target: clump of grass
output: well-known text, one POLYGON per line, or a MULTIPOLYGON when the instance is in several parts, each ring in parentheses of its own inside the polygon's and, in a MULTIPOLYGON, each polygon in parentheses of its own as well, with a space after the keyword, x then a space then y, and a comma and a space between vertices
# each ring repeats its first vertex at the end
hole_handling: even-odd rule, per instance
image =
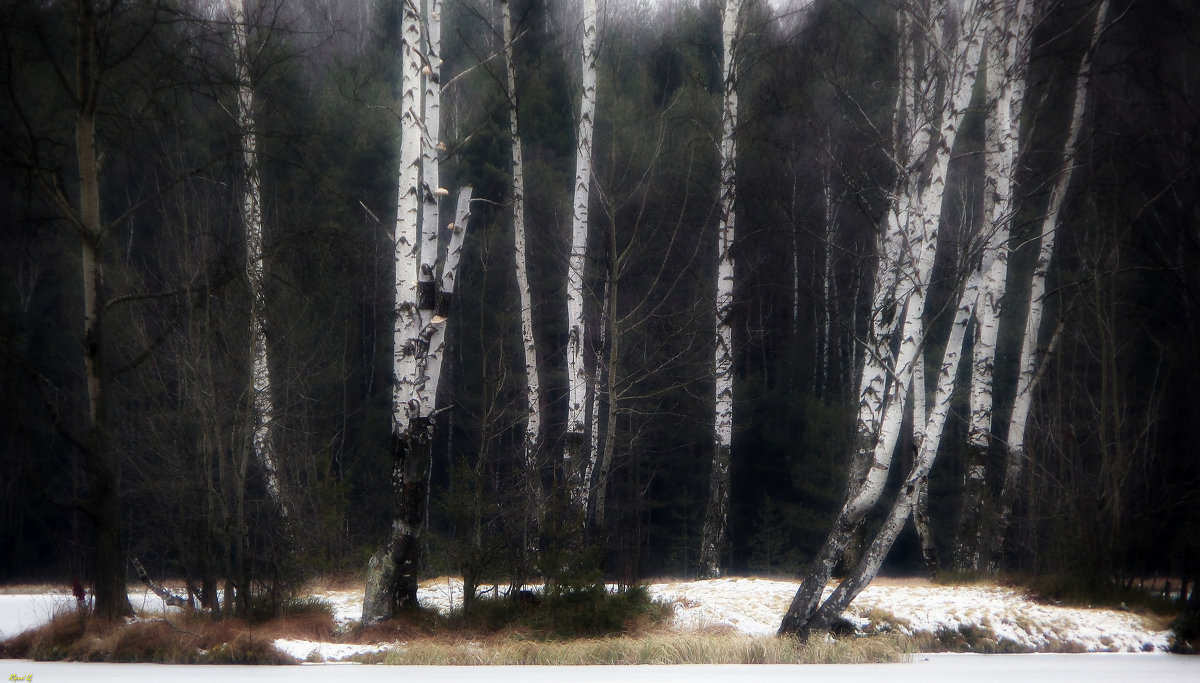
POLYGON ((201 616, 177 615, 167 618, 110 622, 91 618, 76 611, 59 615, 41 627, 27 631, 0 644, 0 652, 4 657, 92 662, 137 662, 183 664, 291 664, 297 661, 273 646, 274 632, 260 628, 252 630, 246 622, 234 619, 213 621, 201 616))
POLYGON ((559 587, 541 595, 529 594, 509 597, 479 598, 471 602, 469 611, 459 608, 441 621, 445 629, 458 632, 488 634, 507 630, 525 634, 540 639, 573 639, 643 631, 667 623, 673 614, 672 606, 652 600, 646 586, 636 586, 612 593, 601 584, 573 587, 559 587))
POLYGON ((924 652, 967 652, 992 654, 1032 653, 1035 649, 1008 638, 1000 637, 990 628, 984 625, 960 624, 956 626, 941 626, 934 633, 922 632, 913 634, 912 641, 917 650, 924 652))
POLYGON ((71 645, 82 638, 87 626, 87 616, 83 613, 69 610, 56 612, 49 622, 39 628, 28 630, 0 643, 0 658, 18 658, 48 660, 60 660, 66 658, 71 645))
POLYGON ((857 616, 868 620, 869 624, 866 630, 878 633, 885 633, 895 631, 911 631, 911 625, 909 621, 898 616, 889 610, 873 605, 857 612, 857 616))
POLYGON ((704 664, 795 664, 892 662, 901 661, 911 654, 906 639, 894 636, 839 639, 813 637, 806 642, 776 636, 754 637, 738 634, 685 633, 660 633, 554 641, 536 641, 510 638, 492 641, 441 642, 426 640, 391 651, 384 658, 384 663, 395 665, 623 665, 704 664))

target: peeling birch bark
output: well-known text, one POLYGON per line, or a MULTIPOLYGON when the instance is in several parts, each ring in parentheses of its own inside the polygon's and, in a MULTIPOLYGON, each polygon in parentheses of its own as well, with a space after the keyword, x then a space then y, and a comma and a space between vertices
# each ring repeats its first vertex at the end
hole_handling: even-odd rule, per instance
POLYGON ((721 576, 721 559, 727 542, 731 449, 734 403, 733 348, 731 316, 735 283, 735 267, 732 249, 735 240, 736 196, 736 146, 735 135, 738 122, 737 71, 736 49, 741 19, 742 0, 725 0, 722 12, 723 51, 722 56, 723 92, 719 157, 721 179, 719 193, 718 259, 715 312, 714 452, 710 476, 709 492, 703 525, 698 575, 703 579, 721 576))

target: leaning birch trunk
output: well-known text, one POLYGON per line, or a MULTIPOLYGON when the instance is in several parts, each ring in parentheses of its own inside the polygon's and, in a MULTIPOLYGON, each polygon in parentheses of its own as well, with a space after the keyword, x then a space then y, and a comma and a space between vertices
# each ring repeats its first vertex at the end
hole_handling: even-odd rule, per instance
POLYGON ((1005 474, 988 549, 988 572, 993 573, 999 570, 1005 539, 1010 522, 1017 490, 1027 457, 1025 446, 1025 430, 1038 377, 1046 359, 1040 356, 1038 346, 1046 292, 1046 282, 1053 256, 1061 212, 1079 150, 1079 138, 1086 107, 1092 59, 1105 25, 1110 1, 1101 0, 1096 16, 1090 43, 1082 58, 1074 90, 1073 108, 1058 172, 1051 193, 1047 210, 1042 220, 1040 248, 1031 281, 1029 302, 1019 363, 1019 374, 1006 441, 1008 448, 1005 474))
POLYGON ((935 460, 954 393, 965 333, 977 295, 978 283, 969 285, 960 296, 938 374, 938 383, 933 405, 924 424, 917 455, 912 470, 905 479, 884 523, 872 541, 862 559, 798 632, 803 636, 813 631, 826 631, 836 619, 874 578, 887 554, 904 525, 925 485, 935 460))
POLYGON ((525 490, 526 520, 524 526, 524 547, 530 561, 537 548, 537 540, 544 515, 543 493, 538 462, 538 454, 541 442, 541 386, 532 314, 532 295, 528 276, 525 219, 524 170, 522 144, 518 122, 517 91, 510 0, 501 0, 510 125, 513 187, 513 226, 515 254, 515 267, 521 311, 522 346, 525 364, 526 424, 523 445, 523 466, 525 470, 525 490))
POLYGON ((275 433, 275 412, 265 324, 265 284, 263 248, 263 226, 261 206, 261 187, 253 116, 254 95, 249 66, 245 0, 231 0, 228 4, 232 25, 235 72, 238 85, 237 121, 243 162, 243 190, 241 206, 241 218, 245 235, 246 257, 246 276, 250 297, 251 381, 250 387, 252 430, 252 445, 254 456, 265 475, 268 492, 282 519, 288 520, 288 508, 281 486, 278 467, 275 433))
MULTIPOLYGON (((920 461, 920 449, 926 437, 926 422, 928 418, 926 394, 926 381, 924 368, 925 360, 923 351, 914 364, 912 376, 912 453, 911 471, 916 471, 920 461)), ((933 535, 932 523, 929 517, 927 508, 928 494, 928 480, 923 478, 917 480, 912 512, 912 518, 919 540, 922 555, 931 577, 937 574, 938 568, 938 557, 933 535)))
POLYGON ((730 469, 734 403, 732 316, 735 269, 732 248, 735 240, 736 156, 735 138, 738 116, 736 49, 742 4, 741 0, 725 0, 722 15, 723 52, 722 56, 723 90, 719 163, 721 177, 719 192, 718 259, 715 310, 714 450, 702 533, 698 577, 715 578, 721 574, 721 558, 726 547, 730 498, 730 469))
POLYGON ((420 57, 421 25, 415 6, 409 1, 403 4, 402 25, 401 139, 397 214, 395 232, 395 310, 393 362, 393 391, 391 437, 394 517, 385 546, 370 559, 363 613, 363 622, 392 618, 398 610, 416 608, 417 570, 425 473, 427 469, 428 436, 424 427, 418 397, 418 353, 423 325, 418 307, 418 274, 420 267, 420 220, 421 198, 419 192, 422 142, 420 57))
POLYGON ((583 283, 587 246, 590 189, 592 173, 592 150, 597 80, 596 72, 598 25, 596 0, 583 0, 582 79, 581 105, 577 126, 576 170, 573 198, 573 218, 567 278, 567 319, 569 329, 567 355, 568 389, 568 411, 563 465, 572 505, 580 519, 586 519, 588 500, 588 483, 583 478, 584 439, 588 426, 587 398, 588 382, 584 350, 586 336, 583 283))
POLYGON ((993 430, 993 382, 1002 302, 1007 289, 1008 247, 1013 217, 1016 164, 1019 154, 1019 133, 1031 41, 1033 0, 1009 0, 993 23, 988 34, 986 90, 985 99, 988 105, 985 127, 983 216, 986 240, 980 265, 982 281, 975 309, 975 336, 972 348, 969 427, 962 500, 954 552, 955 569, 974 573, 980 570, 982 504, 986 481, 986 458, 993 430))
POLYGON ((881 237, 875 287, 872 330, 862 376, 855 453, 851 464, 847 499, 827 539, 813 561, 780 626, 780 633, 804 633, 832 572, 864 518, 882 496, 902 425, 906 399, 924 338, 923 318, 928 284, 937 252, 938 234, 947 171, 956 136, 972 92, 981 49, 980 18, 975 1, 965 2, 958 31, 941 30, 943 43, 925 45, 924 76, 917 82, 916 45, 906 29, 911 26, 941 26, 947 22, 945 1, 936 3, 932 16, 910 20, 901 7, 901 85, 898 99, 897 132, 908 130, 912 139, 902 164, 896 204, 888 215, 889 224, 881 237), (894 360, 885 355, 891 343, 889 328, 894 322, 899 318, 899 346, 894 360), (937 78, 945 83, 941 104, 917 95, 937 91, 927 79, 937 78))

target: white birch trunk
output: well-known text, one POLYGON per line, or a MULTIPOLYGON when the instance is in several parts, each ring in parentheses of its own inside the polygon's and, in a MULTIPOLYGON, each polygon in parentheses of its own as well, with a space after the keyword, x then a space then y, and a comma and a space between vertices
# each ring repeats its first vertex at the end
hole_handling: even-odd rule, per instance
POLYGON ((849 576, 844 579, 804 626, 801 632, 827 630, 833 622, 873 579, 921 494, 937 455, 954 392, 965 334, 977 296, 978 283, 976 274, 971 274, 974 284, 969 283, 958 300, 955 315, 938 374, 938 382, 934 402, 923 425, 919 447, 912 471, 908 475, 882 527, 877 533, 864 556, 849 576))
POLYGON ((567 355, 568 387, 567 445, 563 455, 571 499, 579 514, 586 516, 588 482, 583 479, 582 462, 583 440, 588 427, 587 397, 588 381, 584 350, 586 339, 583 278, 586 265, 590 190, 592 175, 592 150, 597 80, 596 72, 598 25, 596 0, 583 0, 582 79, 581 105, 577 126, 576 170, 573 200, 573 217, 568 269, 567 296, 567 317, 569 329, 567 355))
MULTIPOLYGON (((420 223, 420 258, 418 274, 417 299, 421 328, 418 357, 416 396, 420 406, 419 413, 423 420, 431 419, 436 408, 436 380, 430 385, 431 372, 440 372, 440 367, 431 368, 429 364, 440 365, 440 357, 437 353, 432 337, 445 328, 443 316, 440 326, 433 324, 438 303, 436 276, 440 230, 440 198, 449 193, 440 187, 439 152, 440 146, 440 100, 441 0, 426 0, 424 54, 422 72, 424 89, 422 105, 421 165, 420 163, 422 213, 420 223)), ((461 246, 462 231, 452 232, 452 241, 456 236, 461 246)))
POLYGON ((1042 221, 1039 251, 1031 282, 1029 303, 1022 343, 1016 392, 1006 440, 1008 448, 1006 469, 989 550, 988 571, 998 571, 1008 526, 1011 519, 1014 501, 1027 456, 1025 448, 1025 432, 1036 384, 1045 360, 1039 352, 1038 345, 1046 291, 1046 282, 1053 257, 1061 211, 1070 183, 1079 148, 1079 138, 1085 114, 1092 59, 1105 25, 1110 4, 1110 0, 1101 0, 1097 11, 1090 43, 1082 58, 1074 90, 1073 107, 1058 173, 1053 185, 1047 209, 1042 221))
POLYGON ((817 394, 827 400, 829 392, 833 312, 834 306, 833 245, 836 233, 837 209, 833 189, 831 167, 834 163, 834 151, 831 136, 827 128, 826 133, 826 163, 822 164, 821 175, 824 216, 823 262, 822 275, 822 333, 820 367, 820 381, 817 394))
MULTIPOLYGON (((928 417, 926 391, 925 362, 925 352, 921 351, 914 366, 912 380, 913 407, 912 426, 912 454, 910 467, 914 472, 919 465, 921 448, 926 436, 926 421, 928 417)), ((937 556, 931 522, 927 513, 928 483, 927 479, 921 478, 916 481, 917 490, 914 495, 912 518, 918 536, 923 558, 932 577, 937 572, 937 556)))
POLYGON ((419 402, 415 401, 417 377, 417 355, 422 323, 418 308, 418 275, 420 268, 420 214, 421 208, 420 181, 422 146, 420 51, 421 37, 420 18, 411 0, 404 0, 401 29, 402 38, 401 131, 399 182, 395 234, 395 285, 396 319, 394 325, 392 429, 395 436, 407 435, 413 418, 419 415, 419 402))
POLYGON ((526 547, 532 549, 544 514, 543 494, 538 463, 538 453, 541 442, 541 386, 532 313, 532 298, 527 265, 527 247, 525 231, 525 200, 523 155, 518 115, 518 106, 511 12, 509 0, 500 0, 501 5, 509 106, 513 186, 512 210, 515 256, 515 266, 521 312, 521 330, 526 379, 526 425, 523 449, 525 476, 525 491, 528 521, 531 526, 526 532, 526 547))
POLYGON ((1031 42, 1033 0, 1008 0, 994 17, 988 35, 986 100, 988 107, 985 129, 985 167, 983 213, 985 242, 979 268, 982 280, 975 311, 975 333, 970 390, 970 411, 962 504, 955 550, 955 563, 958 570, 978 572, 982 539, 982 500, 986 482, 986 457, 993 429, 993 386, 1000 317, 1007 286, 1008 252, 1014 209, 1014 193, 1025 82, 1031 42))
POLYGON ((398 609, 416 607, 416 564, 423 511, 423 489, 427 469, 428 441, 420 397, 423 318, 418 299, 421 238, 420 216, 421 212, 420 177, 422 155, 421 60, 420 53, 422 34, 418 8, 412 0, 403 0, 402 5, 401 38, 401 138, 395 238, 395 317, 393 333, 392 478, 395 511, 386 544, 369 561, 362 621, 368 622, 391 618, 398 609))
POLYGON ((856 448, 851 468, 847 500, 821 550, 813 561, 781 624, 780 633, 805 632, 832 571, 867 512, 875 506, 884 489, 903 421, 906 399, 924 340, 923 317, 929 281, 936 255, 946 176, 958 129, 972 94, 982 45, 981 16, 976 1, 968 0, 961 9, 961 25, 951 30, 945 1, 931 3, 929 16, 910 18, 901 7, 901 37, 900 94, 898 98, 897 134, 910 136, 903 161, 895 202, 881 239, 874 292, 872 326, 860 385, 856 448), (926 38, 923 68, 919 74, 915 64, 919 52, 907 29, 912 26, 931 27, 938 39, 926 38), (890 327, 902 316, 898 352, 889 364, 890 327), (944 91, 940 102, 934 98, 938 90, 944 91), (943 88, 934 87, 936 79, 944 84, 943 88))
POLYGON ((721 179, 719 192, 718 261, 715 309, 715 374, 714 453, 710 477, 709 495, 705 515, 698 573, 701 578, 719 577, 721 557, 725 549, 728 520, 731 448, 734 404, 732 328, 731 320, 735 279, 735 267, 732 249, 735 240, 736 148, 735 136, 738 120, 737 73, 735 52, 741 17, 742 0, 725 0, 722 13, 723 51, 722 55, 723 93, 719 158, 721 179))
POLYGON ((449 225, 450 236, 439 281, 440 285, 433 314, 427 323, 428 351, 425 361, 425 394, 429 400, 429 415, 436 414, 437 398, 446 350, 445 340, 453 295, 456 284, 458 267, 471 213, 470 206, 473 189, 468 185, 459 191, 455 221, 449 225))
POLYGON ((261 187, 254 126, 254 94, 249 65, 245 0, 230 0, 227 4, 232 24, 234 60, 238 97, 237 119, 243 163, 243 190, 241 206, 241 217, 245 235, 246 257, 246 276, 250 295, 251 379, 252 446, 255 456, 265 475, 268 492, 282 518, 288 519, 288 507, 284 500, 278 470, 274 430, 275 412, 265 325, 265 282, 263 248, 263 226, 261 206, 261 187))

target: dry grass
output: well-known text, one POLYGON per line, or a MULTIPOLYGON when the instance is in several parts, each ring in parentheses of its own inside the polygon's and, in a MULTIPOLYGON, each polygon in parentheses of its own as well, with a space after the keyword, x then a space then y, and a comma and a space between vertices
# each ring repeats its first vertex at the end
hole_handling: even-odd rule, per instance
POLYGON ((173 615, 169 618, 139 619, 128 622, 109 622, 89 618, 77 612, 72 611, 59 614, 42 627, 24 632, 0 644, 0 657, 93 662, 141 662, 191 664, 295 664, 295 659, 275 648, 272 640, 292 634, 329 634, 332 629, 332 619, 321 625, 307 615, 286 618, 272 624, 252 626, 241 620, 231 619, 216 621, 197 615, 173 615))
POLYGON ((386 654, 383 663, 395 665, 634 665, 702 664, 798 664, 892 662, 901 661, 911 654, 904 639, 892 636, 840 639, 813 638, 806 642, 772 636, 756 637, 726 633, 689 632, 685 633, 659 633, 561 641, 541 641, 507 638, 488 640, 426 639, 405 645, 386 654))
POLYGON ((53 594, 71 595, 72 592, 70 584, 56 583, 17 583, 15 584, 0 585, 0 595, 30 595, 53 594))

